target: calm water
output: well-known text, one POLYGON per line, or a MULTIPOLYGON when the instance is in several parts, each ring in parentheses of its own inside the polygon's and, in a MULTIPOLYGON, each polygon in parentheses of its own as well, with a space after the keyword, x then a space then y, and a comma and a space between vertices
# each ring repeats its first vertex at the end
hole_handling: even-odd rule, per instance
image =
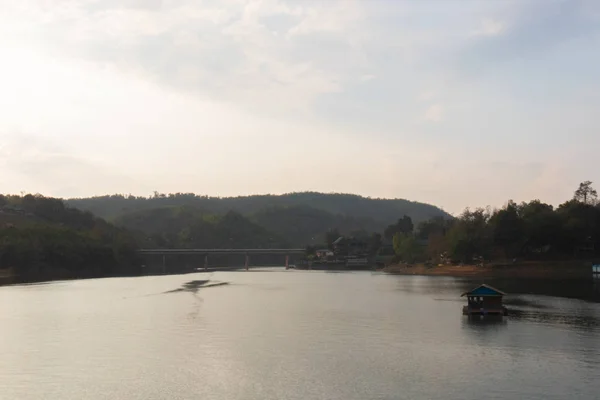
POLYGON ((588 301, 529 294, 511 295, 508 301, 517 312, 504 323, 474 323, 462 317, 460 293, 471 284, 450 278, 391 276, 377 274, 271 270, 243 272, 223 272, 174 276, 92 280, 0 288, 0 399, 40 399, 319 399, 361 400, 370 399, 598 399, 600 395, 600 304, 588 301), (203 279, 230 284, 204 288, 186 282, 203 279))

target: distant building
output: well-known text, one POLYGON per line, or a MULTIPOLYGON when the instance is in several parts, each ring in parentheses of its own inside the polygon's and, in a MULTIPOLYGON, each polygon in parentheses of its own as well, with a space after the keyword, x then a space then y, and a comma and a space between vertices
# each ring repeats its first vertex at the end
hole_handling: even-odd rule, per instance
POLYGON ((334 252, 329 249, 320 249, 315 251, 315 254, 317 258, 323 259, 334 255, 334 252))
POLYGON ((358 256, 367 254, 369 249, 369 244, 365 241, 354 238, 339 237, 336 241, 333 242, 334 254, 337 256, 358 256))

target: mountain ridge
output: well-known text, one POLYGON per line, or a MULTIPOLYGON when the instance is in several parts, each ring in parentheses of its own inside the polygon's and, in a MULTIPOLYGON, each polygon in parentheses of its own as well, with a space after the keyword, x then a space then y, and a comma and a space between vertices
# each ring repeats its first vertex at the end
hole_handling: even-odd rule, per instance
POLYGON ((105 218, 110 219, 135 210, 156 208, 166 206, 195 205, 212 213, 224 213, 232 210, 248 215, 270 206, 306 205, 335 214, 351 215, 357 217, 368 216, 375 219, 391 223, 395 215, 398 219, 405 214, 410 216, 417 222, 428 219, 434 216, 452 217, 440 208, 431 204, 398 198, 376 198, 347 193, 327 193, 312 191, 292 192, 278 195, 268 194, 223 197, 202 195, 191 193, 180 193, 162 194, 155 192, 154 196, 148 197, 117 194, 78 198, 65 199, 66 203, 74 207, 90 211, 96 215, 105 218), (379 206, 365 209, 367 204, 379 206))
MULTIPOLYGON (((155 193, 153 197, 143 197, 112 195, 65 200, 70 206, 88 211, 113 222, 118 226, 148 233, 166 232, 174 229, 182 234, 189 229, 193 219, 197 222, 208 216, 223 216, 233 212, 239 215, 244 224, 255 224, 254 231, 260 236, 267 236, 271 235, 279 241, 284 241, 299 246, 322 243, 327 231, 336 230, 342 234, 365 237, 375 232, 381 233, 389 225, 406 215, 410 216, 415 224, 438 216, 453 218, 439 208, 429 204, 400 199, 375 199, 352 194, 309 192, 295 192, 281 195, 261 195, 226 197, 212 197, 186 193, 163 194, 155 193), (190 214, 189 222, 182 216, 190 214), (261 232, 257 227, 265 228, 266 232, 261 232)), ((218 225, 204 225, 203 231, 209 228, 221 232, 218 225)))

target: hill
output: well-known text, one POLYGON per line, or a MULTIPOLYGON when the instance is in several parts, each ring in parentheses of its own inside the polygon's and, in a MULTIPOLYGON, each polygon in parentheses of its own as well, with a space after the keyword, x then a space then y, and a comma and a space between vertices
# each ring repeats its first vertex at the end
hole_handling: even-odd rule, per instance
POLYGON ((381 224, 370 218, 357 218, 349 215, 335 214, 319 209, 303 205, 282 207, 278 206, 265 208, 249 216, 253 221, 277 235, 285 238, 296 246, 303 246, 309 244, 314 245, 325 242, 325 233, 331 230, 337 230, 343 234, 366 237, 372 232, 380 232, 381 224))
MULTIPOLYGON (((350 233, 354 231, 381 232, 391 223, 404 215, 410 216, 415 224, 437 216, 450 217, 446 212, 432 205, 400 199, 377 199, 348 194, 328 194, 313 192, 303 192, 280 195, 259 195, 221 198, 195 195, 187 193, 165 194, 156 193, 150 198, 143 197, 116 195, 66 200, 69 205, 95 214, 129 228, 137 228, 129 223, 132 219, 124 218, 127 214, 171 207, 192 206, 200 213, 222 215, 230 211, 236 212, 268 230, 283 237, 294 244, 306 244, 316 235, 323 235, 327 230, 337 228, 343 233, 350 233)), ((142 230, 148 231, 156 230, 146 225, 142 230)), ((151 219, 146 222, 152 224, 151 219)))
POLYGON ((78 277, 96 277, 112 275, 129 275, 139 273, 136 269, 139 265, 136 260, 136 238, 131 233, 87 212, 65 206, 63 200, 28 194, 24 196, 0 196, 0 269, 11 272, 19 281, 30 281, 52 279, 64 279, 78 277))
POLYGON ((145 232, 148 236, 147 241, 144 245, 148 247, 185 248, 265 248, 286 247, 290 244, 280 236, 271 232, 233 210, 221 215, 207 213, 192 206, 172 206, 132 212, 121 216, 115 219, 115 224, 132 230, 145 232))

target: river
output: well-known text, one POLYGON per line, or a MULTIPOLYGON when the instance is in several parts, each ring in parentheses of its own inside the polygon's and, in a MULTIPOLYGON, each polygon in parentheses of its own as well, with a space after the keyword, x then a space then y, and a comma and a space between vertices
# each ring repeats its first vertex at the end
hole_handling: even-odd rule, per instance
MULTIPOLYGON (((463 280, 439 277, 395 276, 367 272, 339 273, 266 269, 179 275, 55 282, 46 284, 0 287, 0 399, 196 399, 245 400, 290 399, 345 400, 388 399, 598 399, 600 388, 600 303, 584 299, 562 297, 514 292, 505 299, 514 314, 500 323, 471 322, 461 315, 461 292, 474 284, 463 280), (199 280, 208 280, 228 285, 198 288, 199 280)), ((582 287, 581 292, 590 294, 590 286, 582 287)))

